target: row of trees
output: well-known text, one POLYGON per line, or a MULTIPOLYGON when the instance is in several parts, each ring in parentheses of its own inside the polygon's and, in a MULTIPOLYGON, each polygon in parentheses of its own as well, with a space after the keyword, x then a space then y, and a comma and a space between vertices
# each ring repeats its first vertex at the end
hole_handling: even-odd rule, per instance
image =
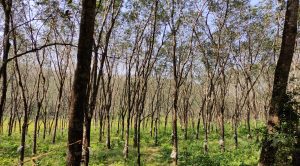
MULTIPOLYGON (((220 136, 219 145, 222 152, 226 151, 225 128, 226 123, 230 123, 234 132, 235 147, 239 145, 238 127, 245 122, 250 140, 254 136, 252 122, 270 121, 268 128, 273 128, 280 123, 280 107, 285 102, 282 96, 286 94, 290 65, 296 78, 299 61, 299 54, 291 65, 294 45, 296 31, 298 3, 296 0, 288 0, 286 11, 285 4, 274 1, 262 2, 254 6, 249 0, 234 1, 230 0, 194 1, 147 1, 116 0, 100 1, 93 0, 73 1, 63 1, 1 0, 2 8, 1 14, 5 19, 1 20, 2 60, 0 71, 1 84, 0 121, 2 128, 8 123, 8 136, 19 129, 22 136, 20 142, 20 165, 24 163, 24 153, 29 124, 34 124, 32 154, 37 154, 37 137, 42 135, 44 139, 48 135, 52 137, 52 143, 55 144, 57 133, 68 130, 68 165, 79 165, 82 159, 87 166, 89 163, 90 135, 93 123, 99 132, 99 142, 106 138, 107 149, 111 149, 110 132, 114 125, 121 138, 125 140, 124 149, 124 158, 127 159, 130 152, 129 139, 133 138, 133 146, 137 148, 137 165, 141 165, 140 141, 142 126, 150 126, 150 134, 158 145, 161 126, 167 127, 170 122, 172 126, 172 152, 170 156, 176 166, 178 159, 178 123, 184 132, 184 139, 192 137, 198 140, 203 133, 204 137, 203 144, 205 153, 209 153, 208 138, 212 130, 217 129, 220 136), (275 71, 275 80, 273 88, 274 69, 279 55, 279 61, 275 71), (200 134, 200 128, 205 132, 200 134), (129 135, 133 129, 133 136, 129 135), (284 31, 281 37, 284 22, 284 31)), ((272 163, 276 151, 272 149, 271 142, 266 139, 260 163, 266 165, 272 163)))

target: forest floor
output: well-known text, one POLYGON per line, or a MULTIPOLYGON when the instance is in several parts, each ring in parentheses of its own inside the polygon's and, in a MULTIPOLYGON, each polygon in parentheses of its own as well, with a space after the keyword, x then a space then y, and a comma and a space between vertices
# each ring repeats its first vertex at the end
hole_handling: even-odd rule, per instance
MULTIPOLYGON (((247 138, 247 132, 244 126, 239 127, 238 137, 239 143, 238 149, 235 148, 233 133, 229 124, 226 127, 225 152, 221 154, 218 142, 219 142, 219 135, 215 130, 210 132, 209 137, 208 146, 209 150, 208 155, 204 153, 203 143, 204 137, 204 132, 201 131, 199 140, 195 140, 195 133, 192 128, 189 131, 188 139, 184 141, 183 132, 178 125, 179 133, 179 165, 201 165, 205 166, 224 165, 232 166, 249 165, 257 165, 260 147, 260 142, 254 133, 252 139, 247 138)), ((29 132, 26 139, 25 165, 34 165, 33 160, 35 158, 36 165, 47 166, 61 166, 65 165, 66 155, 67 150, 66 146, 67 138, 67 132, 58 131, 56 144, 52 144, 52 136, 48 134, 44 140, 42 137, 42 128, 37 144, 38 155, 32 155, 32 131, 32 127, 29 127, 29 132)), ((99 135, 97 130, 93 129, 91 135, 91 152, 90 165, 135 165, 137 153, 136 148, 132 147, 133 137, 133 133, 130 138, 129 158, 126 162, 123 158, 123 150, 124 142, 116 132, 116 128, 113 128, 111 135, 111 149, 107 149, 105 145, 105 136, 102 142, 99 142, 99 135)), ((171 144, 171 126, 168 126, 166 132, 162 126, 159 131, 159 146, 154 146, 154 138, 150 136, 149 129, 141 129, 141 159, 142 165, 148 165, 159 166, 170 165, 171 144)), ((18 163, 19 154, 17 150, 20 144, 20 134, 15 132, 9 138, 5 128, 0 135, 0 165, 10 166, 11 165, 17 165, 18 163)))

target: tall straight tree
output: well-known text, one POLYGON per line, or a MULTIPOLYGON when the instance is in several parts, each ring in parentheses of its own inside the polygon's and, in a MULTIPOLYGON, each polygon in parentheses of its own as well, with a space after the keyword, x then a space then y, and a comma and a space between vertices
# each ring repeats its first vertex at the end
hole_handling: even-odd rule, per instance
POLYGON ((299 0, 288 0, 287 4, 284 27, 283 31, 281 49, 279 57, 275 71, 274 80, 273 90, 272 95, 270 106, 268 122, 267 126, 268 132, 268 136, 264 139, 261 153, 259 163, 260 166, 269 165, 274 165, 277 148, 273 143, 269 136, 272 136, 279 129, 280 125, 280 118, 282 114, 284 114, 283 110, 283 106, 285 103, 286 93, 288 82, 289 74, 294 52, 296 35, 297 35, 297 24, 299 4, 299 0))
POLYGON ((7 88, 7 61, 9 53, 10 45, 9 41, 10 27, 9 25, 10 23, 11 16, 12 0, 1 0, 0 2, 1 2, 4 12, 4 27, 3 50, 3 59, 2 63, 3 63, 1 67, 0 78, 3 77, 2 88, 0 103, 0 126, 2 123, 2 118, 5 107, 6 96, 7 88))
POLYGON ((82 0, 82 13, 81 17, 79 38, 77 56, 77 64, 73 83, 72 92, 71 105, 69 115, 68 143, 68 148, 67 165, 72 166, 79 166, 81 161, 82 149, 83 128, 84 114, 88 108, 88 98, 87 89, 90 77, 90 69, 92 52, 93 40, 94 29, 95 19, 95 12, 96 0, 82 0))

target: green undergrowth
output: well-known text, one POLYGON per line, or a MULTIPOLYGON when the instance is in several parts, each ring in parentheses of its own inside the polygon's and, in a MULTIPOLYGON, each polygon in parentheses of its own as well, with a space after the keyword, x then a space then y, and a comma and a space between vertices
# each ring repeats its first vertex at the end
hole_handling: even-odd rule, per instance
MULTIPOLYGON (((204 134, 203 129, 201 131, 199 140, 195 139, 195 129, 190 128, 188 132, 188 137, 186 141, 183 136, 183 132, 178 124, 179 140, 179 165, 185 166, 190 165, 216 166, 221 165, 236 166, 257 165, 260 147, 260 143, 261 135, 258 131, 261 130, 253 130, 252 135, 252 139, 248 138, 248 133, 244 126, 239 127, 238 137, 239 143, 238 148, 235 147, 231 126, 228 124, 226 125, 225 144, 226 151, 222 153, 219 147, 219 135, 217 130, 210 131, 208 145, 209 151, 205 155, 203 146, 204 134)), ((137 151, 133 146, 133 129, 131 133, 129 151, 129 157, 125 162, 123 155, 124 140, 116 133, 117 129, 113 126, 111 136, 111 149, 107 149, 105 145, 105 136, 100 143, 98 129, 93 128, 91 135, 91 148, 90 165, 102 165, 100 166, 112 165, 116 166, 121 165, 136 165, 137 151)), ((52 145, 52 136, 48 134, 44 140, 42 137, 43 130, 41 129, 37 144, 38 148, 37 147, 38 154, 34 156, 32 154, 32 125, 29 129, 29 132, 26 138, 26 142, 25 165, 33 165, 33 158, 35 157, 35 164, 43 166, 56 166, 65 165, 67 146, 67 132, 62 133, 59 129, 58 132, 56 143, 52 145)), ((154 138, 149 135, 149 127, 142 127, 141 132, 141 153, 142 165, 159 166, 170 165, 171 161, 170 156, 172 148, 171 141, 171 126, 169 125, 165 131, 163 126, 159 130, 158 145, 155 145, 154 138)), ((0 166, 5 165, 6 166, 18 164, 19 153, 17 151, 20 144, 20 135, 17 131, 11 136, 7 136, 7 132, 5 129, 0 135, 0 166)))

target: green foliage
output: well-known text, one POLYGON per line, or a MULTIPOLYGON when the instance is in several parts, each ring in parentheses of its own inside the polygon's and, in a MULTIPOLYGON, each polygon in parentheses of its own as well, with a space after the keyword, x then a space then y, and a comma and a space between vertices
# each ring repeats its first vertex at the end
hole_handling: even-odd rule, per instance
POLYGON ((277 163, 283 163, 287 165, 291 165, 293 151, 295 150, 296 136, 295 134, 296 132, 299 121, 299 116, 297 112, 297 111, 300 107, 299 103, 295 98, 298 94, 299 93, 288 92, 286 96, 285 97, 285 103, 281 109, 281 115, 280 113, 281 119, 280 130, 277 132, 272 136, 273 146, 274 146, 278 147, 278 151, 276 155, 276 159, 277 163))
POLYGON ((292 165, 292 155, 295 150, 295 144, 297 141, 297 137, 296 132, 299 121, 299 114, 298 116, 297 111, 299 108, 299 101, 298 103, 296 99, 295 101, 295 95, 297 94, 293 93, 290 92, 285 95, 284 100, 284 104, 280 108, 279 114, 280 118, 280 126, 275 127, 277 130, 273 133, 268 135, 266 129, 264 132, 265 137, 271 144, 271 146, 275 147, 276 151, 276 156, 275 161, 276 165, 292 165))

